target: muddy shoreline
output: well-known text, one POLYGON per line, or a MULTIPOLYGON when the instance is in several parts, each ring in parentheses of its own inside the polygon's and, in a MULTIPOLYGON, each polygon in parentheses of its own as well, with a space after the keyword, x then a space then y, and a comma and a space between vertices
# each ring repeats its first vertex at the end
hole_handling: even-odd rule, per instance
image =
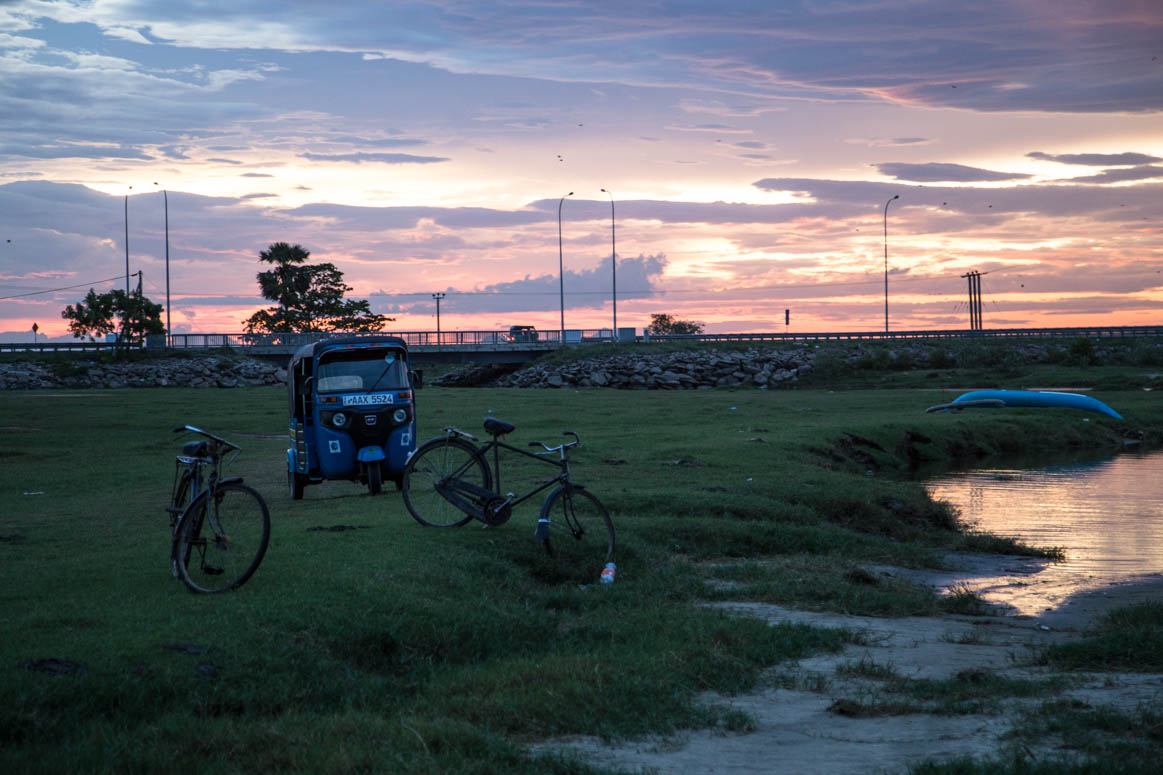
MULTIPOLYGON (((945 591, 954 585, 969 585, 992 607, 989 615, 885 618, 801 611, 764 603, 727 602, 714 605, 741 615, 754 616, 774 624, 791 622, 823 627, 842 627, 861 633, 863 645, 847 646, 842 653, 815 657, 772 668, 756 691, 742 695, 703 694, 701 701, 745 713, 755 721, 755 730, 740 734, 703 729, 672 736, 609 743, 593 738, 560 739, 536 748, 573 753, 596 765, 663 775, 781 772, 825 775, 832 773, 897 773, 923 761, 970 757, 981 759, 1002 756, 1008 744, 1004 737, 1026 711, 1049 698, 1001 700, 994 712, 957 715, 910 713, 865 716, 847 714, 842 711, 885 696, 886 682, 851 676, 852 664, 880 666, 903 678, 940 680, 974 673, 1037 680, 1062 675, 1033 664, 1032 656, 1045 646, 1077 639, 1102 616, 1118 607, 1163 599, 1163 574, 1118 580, 1065 595, 1036 614, 1020 613, 1015 598, 1027 602, 1032 588, 1049 602, 1060 590, 1038 585, 1038 574, 1047 561, 997 555, 958 555, 959 568, 951 571, 918 571, 881 567, 875 573, 905 578, 945 591)), ((1163 674, 1105 673, 1070 673, 1058 697, 1089 706, 1107 706, 1125 711, 1163 704, 1163 674)), ((1029 752, 1041 756, 1071 755, 1069 751, 1050 749, 1029 752)))

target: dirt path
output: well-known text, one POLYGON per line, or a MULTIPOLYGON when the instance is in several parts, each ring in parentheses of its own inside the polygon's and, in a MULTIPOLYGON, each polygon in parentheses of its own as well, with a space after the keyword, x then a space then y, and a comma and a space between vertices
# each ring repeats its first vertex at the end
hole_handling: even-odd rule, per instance
MULTIPOLYGON (((701 700, 745 712, 756 721, 754 731, 739 734, 700 730, 677 737, 642 740, 609 745, 595 739, 557 740, 551 748, 576 752, 594 764, 636 772, 691 775, 703 773, 898 773, 928 758, 940 760, 961 756, 988 757, 1004 750, 1000 736, 1011 728, 1024 704, 1036 705, 1050 698, 1043 695, 1031 700, 1003 699, 1000 708, 988 713, 940 716, 927 713, 892 715, 859 715, 861 706, 901 699, 884 691, 888 675, 914 679, 986 676, 1045 679, 1054 673, 1028 664, 1033 649, 1079 636, 1090 621, 1111 608, 1143 600, 1163 598, 1163 578, 1112 586, 1070 596, 1036 617, 1017 614, 1005 604, 1007 594, 1026 594, 1032 565, 1012 558, 970 557, 974 573, 987 568, 994 571, 985 600, 999 604, 997 614, 986 616, 952 616, 891 619, 798 611, 761 603, 727 603, 725 609, 771 621, 847 628, 864 634, 863 645, 847 647, 842 653, 812 658, 774 668, 758 692, 737 696, 705 695, 701 700), (1012 584, 997 581, 1013 570, 1012 584)), ((1056 696, 1126 710, 1163 703, 1163 675, 1107 674, 1071 674, 1071 682, 1056 696)), ((965 574, 920 574, 899 572, 939 587, 965 578, 965 574)))

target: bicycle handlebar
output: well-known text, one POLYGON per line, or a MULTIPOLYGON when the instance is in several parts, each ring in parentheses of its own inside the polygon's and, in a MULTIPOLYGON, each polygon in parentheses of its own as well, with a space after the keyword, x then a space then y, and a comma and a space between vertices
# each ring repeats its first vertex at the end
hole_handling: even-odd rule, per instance
POLYGON ((529 447, 541 447, 547 452, 551 452, 560 451, 580 445, 580 439, 577 433, 572 431, 566 430, 562 435, 573 436, 575 441, 570 442, 566 442, 561 445, 551 447, 539 441, 529 442, 529 447))
POLYGON ((240 450, 239 446, 222 438, 194 426, 188 425, 173 428, 173 433, 188 432, 193 432, 204 436, 218 443, 235 450, 240 450))

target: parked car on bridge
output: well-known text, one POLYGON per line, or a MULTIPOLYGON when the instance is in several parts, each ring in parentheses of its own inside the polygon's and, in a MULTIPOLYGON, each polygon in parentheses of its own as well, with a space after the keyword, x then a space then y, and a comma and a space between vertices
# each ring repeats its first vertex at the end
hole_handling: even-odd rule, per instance
POLYGON ((515 343, 540 341, 538 333, 533 326, 527 325, 513 325, 509 327, 508 341, 515 343))

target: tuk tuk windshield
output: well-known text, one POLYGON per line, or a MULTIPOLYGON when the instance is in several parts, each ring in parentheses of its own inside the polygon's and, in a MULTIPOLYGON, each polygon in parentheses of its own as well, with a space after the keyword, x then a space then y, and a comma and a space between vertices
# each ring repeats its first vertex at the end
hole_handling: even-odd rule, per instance
POLYGON ((319 393, 368 392, 375 390, 385 390, 404 389, 408 387, 407 365, 395 350, 357 348, 326 353, 321 356, 317 374, 316 387, 319 393))

